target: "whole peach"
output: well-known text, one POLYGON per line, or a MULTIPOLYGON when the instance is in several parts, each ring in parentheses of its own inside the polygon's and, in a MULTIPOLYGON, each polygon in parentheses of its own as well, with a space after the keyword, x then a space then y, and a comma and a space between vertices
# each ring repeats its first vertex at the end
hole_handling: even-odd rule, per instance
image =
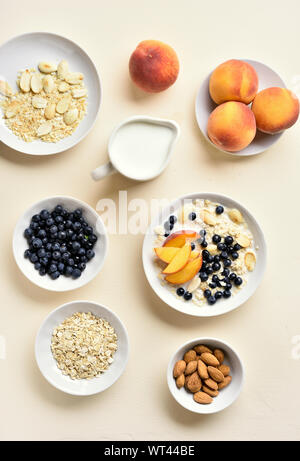
POLYGON ((288 89, 276 87, 272 87, 263 90, 258 93, 255 98, 252 105, 252 110, 256 119, 257 129, 265 133, 272 134, 278 133, 294 125, 298 118, 299 114, 299 101, 295 94, 288 89))
POLYGON ((241 60, 231 59, 221 64, 212 72, 209 83, 209 90, 211 97, 215 103, 219 104, 228 101, 237 101, 249 104, 254 98, 258 89, 258 77, 254 68, 249 64, 241 60))
POLYGON ((162 42, 155 40, 145 40, 140 43, 130 57, 129 66, 130 75, 135 84, 144 91, 153 93, 160 92, 167 89, 176 81, 179 71, 179 60, 173 48, 162 42))
POLYGON ((256 132, 256 126, 254 114, 249 107, 242 103, 234 101, 225 102, 214 109, 209 118, 207 128, 208 135, 211 141, 222 150, 233 152, 242 150, 250 144, 255 136, 256 132))

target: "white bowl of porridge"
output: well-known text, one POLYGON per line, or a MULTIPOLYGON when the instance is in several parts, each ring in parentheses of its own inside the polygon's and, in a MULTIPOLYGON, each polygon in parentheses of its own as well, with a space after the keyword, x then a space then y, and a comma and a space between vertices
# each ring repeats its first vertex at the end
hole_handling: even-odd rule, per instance
POLYGON ((219 194, 207 193, 196 193, 184 196, 172 202, 153 220, 145 236, 143 248, 143 263, 146 276, 155 293, 166 303, 176 310, 190 315, 202 317, 217 316, 235 309, 247 301, 253 294, 261 282, 266 264, 266 244, 262 230, 252 214, 243 206, 231 198, 219 194))

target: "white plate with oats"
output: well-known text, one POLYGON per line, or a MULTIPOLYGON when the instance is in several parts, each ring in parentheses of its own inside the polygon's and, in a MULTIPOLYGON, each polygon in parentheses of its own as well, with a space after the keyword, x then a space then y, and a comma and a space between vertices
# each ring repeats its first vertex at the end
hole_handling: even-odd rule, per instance
POLYGON ((153 221, 147 231, 143 246, 143 263, 146 276, 155 293, 167 304, 176 310, 189 315, 201 317, 212 317, 232 311, 247 301, 253 294, 261 282, 266 264, 266 245, 263 233, 258 223, 249 211, 239 203, 232 199, 223 195, 211 193, 197 193, 184 196, 170 203, 153 221))
POLYGON ((80 47, 70 40, 55 34, 40 32, 36 32, 18 36, 4 43, 0 48, 0 140, 14 150, 31 155, 47 155, 56 154, 71 148, 83 139, 94 125, 101 104, 101 82, 96 69, 91 59, 80 47))
POLYGON ((129 350, 128 334, 124 325, 117 315, 105 306, 89 301, 75 301, 63 305, 52 311, 44 321, 37 334, 35 345, 35 355, 38 367, 47 381, 56 388, 71 395, 82 396, 94 395, 105 390, 118 380, 124 371, 128 360, 129 350))

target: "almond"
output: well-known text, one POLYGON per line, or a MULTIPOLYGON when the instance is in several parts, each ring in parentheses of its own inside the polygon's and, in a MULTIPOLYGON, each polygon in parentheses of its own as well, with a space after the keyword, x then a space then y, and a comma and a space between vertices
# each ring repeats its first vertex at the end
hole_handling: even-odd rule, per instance
POLYGON ((56 110, 59 114, 63 114, 68 110, 71 100, 69 95, 66 95, 58 102, 56 106, 56 110))
POLYGON ((208 372, 211 378, 218 383, 223 382, 224 380, 224 376, 220 370, 214 367, 210 366, 208 366, 208 372))
POLYGON ((191 350, 187 351, 184 355, 184 356, 183 360, 187 363, 191 362, 189 361, 194 361, 196 358, 196 352, 194 350, 191 350))
POLYGON ((0 80, 0 93, 5 96, 7 97, 11 97, 13 95, 13 91, 9 84, 6 81, 0 80))
POLYGON ((212 403, 213 399, 207 393, 203 392, 199 391, 201 392, 196 392, 193 397, 196 402, 200 404, 208 404, 212 403))
POLYGON ((212 397, 216 397, 219 393, 217 390, 213 390, 208 387, 204 385, 203 384, 202 391, 206 393, 212 397))
POLYGON ((205 385, 214 390, 218 390, 218 383, 213 380, 209 378, 204 381, 205 385))
POLYGON ((78 109, 73 109, 64 113, 64 121, 66 125, 70 125, 74 123, 78 118, 78 109))
POLYGON ((213 352, 213 353, 218 360, 220 364, 222 364, 224 360, 224 355, 223 351, 219 349, 215 349, 213 352))
POLYGON ((69 87, 70 88, 69 84, 65 82, 60 82, 62 83, 59 83, 58 87, 58 91, 62 93, 68 91, 69 87))
POLYGON ((236 209, 232 209, 230 210, 229 210, 228 214, 230 218, 234 223, 239 224, 243 223, 244 220, 242 215, 240 211, 236 209))
POLYGON ((224 377, 228 376, 230 373, 230 367, 226 365, 223 364, 218 367, 218 368, 222 373, 224 377))
POLYGON ((239 234, 237 238, 236 237, 236 242, 241 246, 244 248, 249 247, 251 242, 250 239, 244 234, 239 234))
POLYGON ((203 362, 208 365, 215 367, 219 366, 220 364, 218 360, 213 354, 207 352, 203 352, 200 357, 203 362))
POLYGON ((188 286, 187 291, 189 291, 191 293, 195 291, 200 285, 200 279, 197 275, 194 279, 192 279, 188 286))
POLYGON ((30 91, 31 75, 28 69, 21 74, 20 82, 19 83, 20 89, 24 92, 28 92, 30 91))
POLYGON ((232 381, 232 377, 230 376, 226 376, 224 379, 224 381, 218 384, 218 389, 220 390, 224 388, 232 381))
POLYGON ((41 92, 43 88, 43 83, 41 77, 39 73, 34 73, 31 77, 30 85, 31 87, 32 92, 37 94, 41 92))
POLYGON ((203 361, 202 360, 198 360, 198 373, 201 379, 205 379, 204 380, 209 378, 208 371, 207 372, 207 367, 203 361))
POLYGON ((200 378, 197 372, 192 373, 194 374, 188 375, 185 379, 185 385, 186 389, 193 393, 197 392, 201 389, 202 385, 201 379, 200 378))
POLYGON ((256 263, 256 258, 255 254, 251 252, 247 252, 245 255, 244 259, 245 265, 248 271, 253 271, 255 267, 256 263))
POLYGON ((51 103, 49 102, 46 107, 44 113, 45 118, 48 120, 50 120, 54 118, 55 117, 56 107, 55 103, 51 103))
POLYGON ((185 378, 184 374, 182 374, 176 378, 176 385, 178 389, 182 388, 184 386, 185 382, 185 378))
POLYGON ((69 72, 69 68, 68 63, 66 60, 62 60, 58 65, 57 70, 57 77, 62 80, 64 80, 66 76, 69 72))
POLYGON ((186 366, 186 362, 184 360, 180 360, 176 362, 174 366, 173 373, 174 378, 176 378, 180 376, 180 375, 184 373, 186 366))
POLYGON ((73 72, 71 73, 67 73, 65 77, 65 81, 70 84, 80 84, 83 80, 83 74, 79 72, 73 72))
POLYGON ((17 114, 20 110, 21 106, 19 102, 15 100, 11 102, 6 109, 5 116, 8 119, 13 117, 17 115, 17 114))
POLYGON ((52 76, 50 75, 45 75, 43 79, 43 88, 45 92, 46 93, 48 94, 54 91, 55 87, 54 81, 52 76))
POLYGON ((46 135, 50 133, 52 129, 52 124, 49 122, 45 122, 38 128, 37 133, 36 133, 38 137, 40 137, 46 135))
POLYGON ((48 74, 53 72, 57 70, 57 66, 53 63, 45 61, 38 63, 38 67, 41 72, 44 73, 48 74))
POLYGON ((47 100, 40 96, 36 95, 32 97, 32 105, 34 108, 41 109, 45 108, 47 104, 47 100))
POLYGON ((207 224, 211 226, 215 226, 217 224, 217 220, 215 216, 214 216, 207 210, 203 210, 203 221, 207 224))
POLYGON ((194 348, 194 349, 197 353, 201 355, 203 353, 207 352, 212 354, 212 350, 207 347, 203 345, 196 345, 194 348))
POLYGON ((192 361, 188 362, 188 363, 185 370, 185 375, 189 375, 193 373, 197 370, 197 365, 198 365, 196 360, 192 361))
POLYGON ((72 94, 73 98, 77 99, 86 96, 87 92, 88 91, 84 88, 79 88, 81 89, 74 89, 72 90, 72 94))

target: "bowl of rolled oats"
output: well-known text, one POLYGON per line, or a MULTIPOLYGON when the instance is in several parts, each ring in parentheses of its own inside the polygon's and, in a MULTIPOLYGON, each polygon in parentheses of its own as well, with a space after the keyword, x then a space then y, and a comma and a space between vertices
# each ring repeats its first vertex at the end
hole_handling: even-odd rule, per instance
POLYGON ((64 151, 74 146, 86 136, 94 124, 100 107, 101 99, 101 85, 99 76, 93 63, 89 57, 80 47, 70 40, 54 34, 37 32, 25 34, 14 38, 3 44, 0 48, 1 73, 0 78, 0 138, 3 143, 16 150, 30 155, 51 155, 64 151))
POLYGON ((266 244, 262 230, 255 218, 245 207, 236 201, 223 195, 211 193, 196 193, 183 196, 166 206, 152 222, 145 236, 143 248, 143 263, 146 276, 155 293, 167 304, 180 312, 199 317, 210 317, 223 314, 239 307, 250 298, 258 287, 262 279, 266 264, 266 244))
POLYGON ((71 395, 82 396, 94 395, 105 390, 118 380, 124 371, 128 360, 129 350, 128 335, 124 325, 117 315, 105 306, 89 301, 75 301, 63 305, 51 312, 40 327, 35 341, 35 355, 38 366, 42 374, 49 383, 58 389, 71 395))

